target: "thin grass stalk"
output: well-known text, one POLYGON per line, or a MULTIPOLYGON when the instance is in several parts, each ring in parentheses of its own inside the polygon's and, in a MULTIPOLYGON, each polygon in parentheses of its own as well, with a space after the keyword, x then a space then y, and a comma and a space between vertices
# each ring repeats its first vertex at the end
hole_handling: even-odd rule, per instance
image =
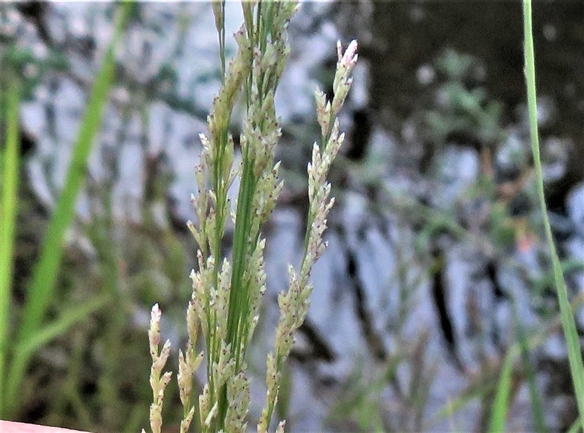
POLYGON ((518 354, 517 346, 514 345, 509 348, 505 357, 495 397, 493 404, 488 431, 493 433, 505 431, 505 427, 507 416, 509 409, 509 398, 511 390, 511 385, 514 361, 518 354))
MULTIPOLYGON (((270 425, 274 408, 278 399, 279 387, 284 364, 290 353, 294 340, 294 333, 305 320, 310 304, 312 285, 309 279, 312 267, 326 249, 327 243, 322 239, 327 226, 327 216, 334 203, 334 198, 330 198, 331 186, 327 181, 328 172, 344 140, 344 134, 339 132, 339 122, 337 117, 348 94, 352 83, 352 71, 357 61, 357 41, 353 40, 348 46, 344 53, 340 41, 337 42, 338 61, 333 86, 334 98, 328 102, 326 95, 320 90, 315 91, 317 118, 323 136, 328 140, 320 145, 314 143, 312 151, 312 157, 307 169, 308 177, 308 196, 309 206, 303 255, 298 271, 289 265, 289 287, 287 292, 280 293, 278 300, 280 316, 276 330, 275 351, 268 355, 266 381, 268 386, 266 406, 263 411, 258 424, 258 433, 267 432, 270 425)), ((285 421, 281 421, 277 430, 283 431, 285 421)))
POLYGON ((218 35, 220 54, 221 69, 222 77, 225 77, 226 71, 225 41, 225 0, 214 0, 212 3, 213 10, 215 19, 215 23, 218 35))
POLYGON ((15 228, 16 224, 18 197, 19 169, 19 119, 20 87, 18 79, 8 70, 5 77, 5 86, 0 93, 0 124, 5 120, 6 128, 4 135, 5 140, 4 147, 0 160, 2 164, 0 175, 2 182, 0 209, 0 417, 5 416, 2 396, 5 395, 5 386, 9 347, 10 325, 11 288, 13 276, 14 246, 16 235, 15 228))
POLYGON ((34 270, 16 339, 16 353, 11 363, 5 392, 0 398, 4 398, 7 417, 13 417, 18 404, 17 392, 30 359, 31 351, 21 350, 19 346, 29 345, 29 341, 38 333, 54 293, 55 286, 63 253, 63 241, 65 233, 74 218, 76 202, 87 175, 88 159, 101 123, 115 69, 114 49, 121 35, 132 8, 132 1, 122 3, 118 11, 113 38, 108 48, 101 68, 94 84, 72 153, 72 159, 66 175, 65 182, 46 232, 39 260, 34 270))
MULTIPOLYGON (((266 222, 268 216, 262 217, 257 211, 264 212, 258 205, 258 200, 263 200, 261 195, 272 194, 279 189, 275 182, 267 190, 263 181, 274 169, 274 147, 280 135, 273 104, 274 96, 282 70, 280 66, 286 55, 286 47, 284 43, 283 28, 276 28, 274 21, 277 15, 282 16, 287 14, 288 3, 259 2, 256 6, 256 20, 245 20, 246 33, 254 53, 244 88, 247 117, 244 132, 242 151, 243 165, 241 171, 241 181, 237 200, 232 262, 231 287, 229 302, 227 343, 231 346, 235 363, 234 367, 236 372, 242 368, 248 343, 253 329, 257 292, 263 293, 264 288, 257 285, 262 278, 261 274, 255 275, 248 265, 250 258, 262 254, 263 242, 260 238, 261 225, 266 222), (269 56, 274 54, 268 50, 268 44, 276 51, 275 55, 281 57, 276 61, 265 61, 269 56)), ((227 410, 228 402, 224 393, 220 403, 220 413, 227 410)), ((243 3, 244 16, 253 15, 248 11, 250 5, 243 3)))
MULTIPOLYGON (((229 130, 233 108, 241 90, 241 85, 247 74, 246 70, 236 71, 241 75, 237 76, 231 69, 235 69, 236 62, 227 70, 226 65, 225 40, 225 0, 212 3, 219 40, 220 56, 222 75, 222 87, 214 101, 212 113, 209 117, 210 142, 209 153, 205 162, 210 170, 211 187, 209 194, 215 202, 211 210, 214 220, 211 224, 214 228, 214 234, 205 234, 206 216, 202 211, 199 217, 200 231, 205 237, 203 242, 198 241, 201 255, 204 260, 200 262, 200 268, 207 266, 212 267, 212 287, 219 289, 222 264, 221 244, 230 209, 228 198, 228 190, 231 184, 231 169, 234 157, 234 146, 229 130)), ((227 409, 225 388, 216 383, 215 366, 221 364, 222 340, 221 332, 217 328, 218 316, 213 303, 212 296, 206 296, 201 302, 205 302, 205 311, 209 312, 201 320, 206 321, 205 331, 207 366, 207 377, 210 396, 221 394, 218 409, 220 415, 214 419, 220 429, 227 409)), ((240 46, 240 61, 244 67, 250 67, 248 57, 251 57, 246 48, 240 46)), ((200 195, 203 190, 204 185, 200 185, 200 195)), ((234 241, 234 254, 237 249, 234 241)), ((233 332, 227 334, 232 336, 233 332)))
POLYGON ((571 308, 559 258, 557 254, 548 217, 544 191, 543 176, 538 133, 535 70, 535 60, 532 30, 532 21, 531 0, 524 0, 523 4, 524 14, 525 60, 525 70, 532 150, 537 180, 537 188, 546 236, 550 252, 552 263, 557 296, 560 309, 561 320, 567 346, 570 368, 582 427, 584 430, 584 365, 582 361, 582 354, 573 310, 571 308))

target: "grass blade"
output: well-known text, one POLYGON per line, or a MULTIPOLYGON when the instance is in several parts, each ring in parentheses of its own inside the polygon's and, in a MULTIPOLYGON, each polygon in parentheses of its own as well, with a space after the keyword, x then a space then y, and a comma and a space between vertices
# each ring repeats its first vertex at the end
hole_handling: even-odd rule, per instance
POLYGON ((35 333, 34 337, 26 341, 26 343, 21 345, 16 348, 15 360, 21 357, 28 357, 42 347, 57 337, 62 335, 76 323, 107 305, 113 299, 110 294, 106 293, 95 297, 78 305, 72 306, 68 309, 68 313, 59 317, 58 319, 43 327, 41 331, 35 333))
POLYGON ((513 363, 518 353, 517 346, 514 345, 508 349, 501 371, 499 383, 493 404, 488 432, 501 432, 505 431, 505 426, 509 405, 509 397, 511 389, 511 383, 513 368, 513 363))
MULTIPOLYGON (((40 329, 44 316, 52 298, 63 252, 63 241, 65 233, 74 218, 77 199, 85 180, 87 172, 87 162, 100 126, 108 96, 115 68, 114 48, 121 34, 132 7, 132 2, 123 2, 117 17, 114 36, 107 51, 101 68, 96 78, 73 150, 71 162, 66 177, 63 189, 60 195, 45 236, 39 261, 33 272, 32 281, 28 289, 26 302, 16 340, 19 347, 26 346, 40 329)), ((7 378, 6 392, 0 396, 4 401, 4 416, 13 417, 18 404, 17 391, 27 366, 31 354, 28 351, 26 356, 16 356, 10 366, 10 373, 7 378)))
MULTIPOLYGON (((582 361, 581 350, 573 311, 568 300, 567 290, 560 263, 554 244, 545 201, 542 168, 538 136, 534 49, 532 30, 531 0, 523 0, 524 12, 525 58, 525 69, 532 150, 536 172, 538 193, 545 230, 551 256, 554 275, 554 279, 560 310, 561 320, 567 346, 571 374, 581 420, 584 420, 584 366, 582 361)), ((584 422, 580 423, 584 429, 584 422)))
MULTIPOLYGON (((14 243, 16 236, 15 228, 17 211, 19 172, 19 99, 20 88, 18 79, 9 72, 6 76, 7 82, 5 87, 0 94, 0 111, 6 126, 4 149, 1 156, 0 178, 2 182, 0 201, 0 396, 4 395, 7 362, 9 334, 9 323, 12 279, 13 275, 14 243)), ((2 406, 0 401, 0 416, 2 413, 2 406)))

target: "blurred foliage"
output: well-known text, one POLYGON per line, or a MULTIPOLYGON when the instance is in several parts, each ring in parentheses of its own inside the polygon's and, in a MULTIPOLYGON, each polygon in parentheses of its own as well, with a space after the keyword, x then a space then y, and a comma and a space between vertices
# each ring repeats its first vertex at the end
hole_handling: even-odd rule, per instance
MULTIPOLYGON (((148 317, 140 324, 140 306, 148 312, 153 299, 184 305, 189 293, 184 249, 168 225, 154 225, 150 205, 165 199, 156 193, 144 203, 144 224, 134 227, 114 218, 110 203, 111 190, 99 188, 93 192, 94 211, 90 224, 75 220, 71 226, 63 213, 61 201, 68 201, 67 216, 75 213, 76 192, 84 184, 88 153, 100 123, 100 113, 106 101, 111 77, 114 68, 113 53, 110 49, 88 104, 85 122, 81 122, 77 148, 85 149, 74 153, 71 179, 66 184, 53 214, 49 218, 25 181, 17 192, 19 213, 16 231, 8 235, 17 240, 15 269, 26 270, 15 279, 10 298, 1 300, 10 312, 9 332, 15 342, 9 346, 2 344, 2 356, 10 369, 8 376, 4 367, 1 372, 9 387, 21 389, 18 395, 4 387, 2 408, 3 416, 24 421, 64 426, 93 431, 135 431, 147 424, 150 393, 147 373, 151 366, 145 336, 148 317), (47 223, 46 218, 51 219, 52 239, 41 252, 40 239, 47 223), (38 263, 48 259, 57 265, 39 278, 38 263), (32 335, 22 333, 21 319, 32 318, 36 324, 27 321, 32 335), (21 382, 14 372, 26 365, 21 382), (41 310, 30 316, 29 305, 41 310), (50 293, 46 306, 38 297, 45 298, 50 293), (34 286, 29 279, 41 281, 34 286), (39 295, 36 285, 44 292, 39 295)), ((32 97, 37 85, 50 74, 67 72, 67 54, 61 50, 37 56, 34 49, 19 46, 13 38, 4 38, 0 53, 5 78, 7 70, 14 70, 21 80, 23 98, 32 97)), ((167 191, 169 177, 162 176, 151 181, 161 183, 154 191, 167 191)), ((117 22, 119 33, 124 23, 123 13, 117 22)), ((3 5, 0 14, 7 12, 3 5)), ((19 88, 11 85, 2 88, 19 88)))
POLYGON ((473 85, 480 80, 484 68, 477 59, 469 55, 461 54, 448 50, 436 60, 436 70, 442 82, 437 93, 437 107, 426 112, 426 121, 432 137, 436 143, 444 143, 451 137, 456 135, 472 137, 483 146, 492 146, 498 144, 505 136, 500 119, 503 111, 503 106, 501 102, 490 99, 484 87, 473 85))
POLYGON ((22 95, 22 99, 26 101, 31 99, 36 88, 48 71, 61 72, 66 72, 69 67, 69 62, 65 53, 60 50, 49 50, 47 56, 40 56, 31 48, 26 46, 22 47, 12 41, 8 40, 0 50, 0 64, 5 65, 9 65, 18 75, 21 79, 22 95))

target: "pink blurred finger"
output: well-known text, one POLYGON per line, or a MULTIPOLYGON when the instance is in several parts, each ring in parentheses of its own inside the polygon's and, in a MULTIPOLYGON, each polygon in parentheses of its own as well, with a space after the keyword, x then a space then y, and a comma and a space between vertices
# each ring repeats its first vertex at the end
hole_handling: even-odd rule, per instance
POLYGON ((0 433, 88 433, 76 430, 72 430, 58 427, 52 427, 33 424, 19 423, 20 422, 2 421, 0 419, 0 433))

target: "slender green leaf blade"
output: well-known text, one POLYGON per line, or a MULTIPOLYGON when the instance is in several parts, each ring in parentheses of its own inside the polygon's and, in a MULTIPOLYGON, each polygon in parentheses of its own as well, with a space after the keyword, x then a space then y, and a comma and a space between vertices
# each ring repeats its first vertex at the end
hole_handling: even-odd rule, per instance
POLYGON ((109 303, 114 298, 108 293, 104 293, 89 300, 73 306, 67 309, 68 313, 60 316, 59 318, 47 325, 43 326, 42 330, 35 334, 33 338, 27 340, 24 344, 17 346, 16 353, 22 356, 27 357, 57 337, 68 331, 74 324, 83 320, 93 313, 99 310, 109 303))
MULTIPOLYGON (((113 37, 95 81, 73 150, 71 162, 66 176, 65 183, 48 227, 42 247, 39 261, 33 272, 32 282, 30 284, 16 341, 19 346, 27 345, 39 330, 53 294, 63 252, 63 243, 65 232, 74 218, 77 199, 85 180, 87 171, 87 162, 100 126, 115 69, 114 49, 133 6, 131 2, 123 2, 120 8, 113 37)), ((18 387, 24 374, 28 361, 28 356, 15 357, 11 365, 5 394, 1 396, 6 406, 6 412, 9 417, 13 415, 18 404, 16 396, 18 387)))
MULTIPOLYGON (((5 141, 3 154, 1 160, 3 164, 0 177, 2 181, 0 212, 0 396, 4 395, 8 349, 8 344, 10 336, 9 322, 11 298, 11 289, 13 273, 14 245, 16 234, 15 230, 17 211, 17 200, 19 176, 19 99, 20 87, 17 79, 8 72, 8 84, 0 95, 3 118, 6 122, 5 141)), ((3 406, 0 398, 0 416, 3 416, 3 406)))
POLYGON ((517 346, 512 346, 507 353, 503 365, 491 413, 490 425, 488 431, 491 432, 501 432, 505 431, 505 427, 509 406, 509 398, 511 387, 511 382, 513 367, 513 362, 517 354, 517 346))
MULTIPOLYGON (((525 69, 532 150, 537 178, 537 187, 546 235, 550 251, 554 273, 554 279, 560 310, 562 325, 567 346, 571 373, 579 411, 580 419, 584 420, 584 366, 582 359, 581 350, 574 315, 568 299, 567 289, 553 239, 545 201, 542 166, 540 156, 540 149, 538 136, 536 94, 535 67, 535 60, 532 27, 531 0, 524 0, 525 69)), ((582 426, 584 430, 584 421, 582 426)))

